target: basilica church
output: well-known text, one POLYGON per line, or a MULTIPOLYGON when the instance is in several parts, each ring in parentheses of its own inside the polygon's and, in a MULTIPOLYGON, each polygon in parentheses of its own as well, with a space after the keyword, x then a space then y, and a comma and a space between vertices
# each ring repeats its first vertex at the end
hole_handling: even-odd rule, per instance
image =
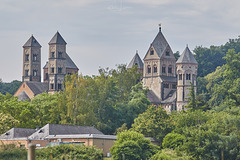
MULTIPOLYGON (((179 111, 184 109, 187 104, 187 100, 189 95, 191 84, 193 84, 196 93, 196 83, 198 64, 188 46, 185 49, 177 61, 170 46, 164 36, 161 30, 161 25, 159 31, 147 51, 145 56, 142 61, 137 52, 126 68, 131 68, 137 64, 138 72, 142 74, 142 79, 143 85, 149 89, 148 98, 152 104, 158 105, 162 105, 167 112, 171 112, 175 110, 179 111)), ((49 47, 48 60, 43 68, 43 82, 41 82, 41 46, 36 39, 32 35, 29 39, 23 46, 23 62, 22 79, 23 83, 17 91, 14 96, 17 96, 19 100, 29 100, 38 94, 46 92, 52 94, 63 89, 63 83, 65 75, 69 74, 78 73, 78 68, 66 52, 66 42, 58 31, 49 42, 49 47)))
POLYGON ((185 49, 177 61, 174 56, 173 52, 170 46, 164 36, 161 30, 161 25, 159 31, 155 38, 151 44, 144 58, 143 59, 143 63, 137 52, 127 67, 131 69, 134 65, 138 65, 138 71, 144 75, 142 79, 143 85, 149 89, 148 98, 152 104, 158 105, 162 105, 167 112, 170 112, 175 110, 179 111, 184 109, 184 105, 186 107, 191 85, 192 82, 196 93, 196 89, 197 80, 196 82, 197 74, 198 64, 188 46, 185 49))

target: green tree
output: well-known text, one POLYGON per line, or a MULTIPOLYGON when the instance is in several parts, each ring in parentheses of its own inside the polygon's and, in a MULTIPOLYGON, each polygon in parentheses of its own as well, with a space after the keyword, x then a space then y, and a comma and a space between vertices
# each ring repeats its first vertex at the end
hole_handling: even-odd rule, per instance
POLYGON ((191 160, 194 159, 190 156, 189 156, 184 152, 178 152, 174 150, 170 149, 164 149, 160 151, 152 157, 151 158, 150 160, 191 160))
POLYGON ((163 148, 167 148, 174 149, 179 146, 183 144, 183 143, 186 139, 187 138, 183 135, 176 133, 173 132, 169 133, 164 137, 162 145, 163 148))
POLYGON ((141 114, 135 119, 133 124, 132 125, 132 129, 130 129, 140 133, 147 137, 153 137, 157 139, 160 143, 161 144, 164 137, 170 132, 171 132, 172 128, 171 124, 169 123, 170 121, 169 116, 164 109, 160 106, 159 107, 153 106, 149 106, 149 107, 145 112, 141 114))
POLYGON ((14 119, 11 115, 2 113, 0 113, 0 118, 1 116, 0 121, 0 135, 4 133, 14 127, 18 126, 19 122, 18 120, 14 119))
POLYGON ((144 138, 144 135, 134 131, 124 131, 122 132, 117 134, 117 140, 114 144, 110 150, 114 160, 121 160, 123 156, 124 156, 126 160, 133 160, 148 159, 157 152, 158 148, 157 146, 152 145, 149 139, 144 138))

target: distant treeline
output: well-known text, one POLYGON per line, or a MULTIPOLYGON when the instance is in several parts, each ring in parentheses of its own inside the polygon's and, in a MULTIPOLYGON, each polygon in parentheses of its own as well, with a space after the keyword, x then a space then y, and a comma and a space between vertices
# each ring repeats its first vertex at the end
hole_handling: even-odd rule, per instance
POLYGON ((2 83, 2 79, 0 79, 0 93, 4 94, 4 96, 7 92, 13 95, 17 90, 20 86, 21 85, 21 81, 15 80, 9 83, 3 82, 2 83))

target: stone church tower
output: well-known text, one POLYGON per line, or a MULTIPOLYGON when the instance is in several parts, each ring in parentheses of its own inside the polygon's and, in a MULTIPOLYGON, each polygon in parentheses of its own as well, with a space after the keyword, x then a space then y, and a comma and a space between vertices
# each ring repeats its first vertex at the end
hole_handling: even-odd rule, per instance
POLYGON ((50 41, 49 44, 49 51, 48 70, 49 88, 49 93, 53 93, 55 92, 63 89, 63 84, 64 78, 66 74, 66 44, 67 44, 58 31, 50 41))
POLYGON ((164 100, 171 95, 176 91, 176 60, 173 54, 173 52, 171 48, 161 31, 161 27, 159 27, 159 31, 157 35, 151 44, 144 58, 143 82, 143 85, 149 88, 149 93, 148 97, 151 102, 158 105, 164 100))
POLYGON ((184 109, 184 106, 187 105, 187 99, 188 101, 190 91, 191 83, 193 84, 195 90, 195 94, 196 94, 197 84, 197 80, 196 82, 197 76, 198 63, 191 52, 187 46, 184 51, 179 58, 176 63, 177 71, 177 110, 181 110, 184 109))
POLYGON ((23 49, 23 65, 22 80, 23 82, 28 81, 42 82, 41 81, 41 46, 33 36, 31 36, 28 41, 24 44, 23 49))

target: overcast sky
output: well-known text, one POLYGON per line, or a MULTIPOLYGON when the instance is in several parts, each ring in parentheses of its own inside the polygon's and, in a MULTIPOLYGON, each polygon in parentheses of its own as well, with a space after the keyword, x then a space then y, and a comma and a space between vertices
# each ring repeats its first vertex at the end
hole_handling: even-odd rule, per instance
POLYGON ((48 43, 58 30, 67 43, 67 52, 78 67, 80 72, 84 75, 91 75, 98 74, 99 67, 107 68, 105 67, 114 68, 116 64, 129 64, 137 49, 142 59, 158 31, 158 24, 162 23, 162 31, 174 52, 179 51, 182 53, 187 43, 191 50, 200 45, 207 47, 211 45, 220 45, 225 43, 231 38, 237 38, 240 34, 240 12, 239 8, 240 4, 240 0, 162 0, 37 0, 0 0, 0 78, 5 82, 9 82, 13 80, 21 80, 22 72, 22 55, 23 49, 22 47, 32 34, 42 46, 42 68, 45 64, 48 57, 48 43))

